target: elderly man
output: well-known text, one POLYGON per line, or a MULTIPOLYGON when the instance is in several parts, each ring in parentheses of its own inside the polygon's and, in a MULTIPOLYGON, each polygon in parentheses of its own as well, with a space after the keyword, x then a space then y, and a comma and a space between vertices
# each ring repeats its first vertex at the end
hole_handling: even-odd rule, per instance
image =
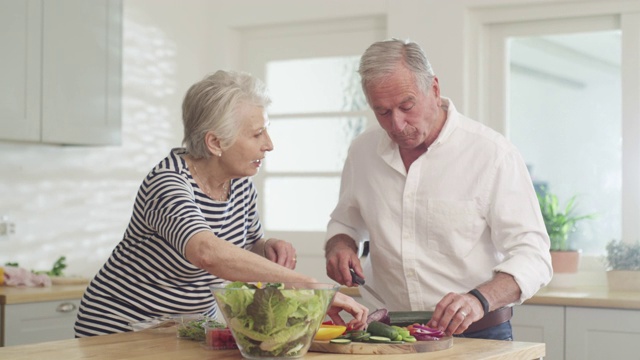
MULTIPOLYGON (((380 126, 361 135, 352 142, 343 171, 339 201, 328 225, 325 249, 328 276, 342 284, 353 286, 350 269, 366 279, 367 283, 382 297, 388 310, 434 310, 429 326, 457 336, 511 340, 511 305, 518 304, 529 298, 550 281, 552 274, 548 238, 530 176, 519 152, 505 137, 457 112, 452 101, 441 96, 439 83, 421 47, 413 42, 393 39, 372 44, 362 56, 359 71, 364 92, 380 126), (357 253, 357 242, 369 239, 370 253, 362 269, 357 253)), ((361 289, 364 298, 375 303, 366 290, 361 289)))

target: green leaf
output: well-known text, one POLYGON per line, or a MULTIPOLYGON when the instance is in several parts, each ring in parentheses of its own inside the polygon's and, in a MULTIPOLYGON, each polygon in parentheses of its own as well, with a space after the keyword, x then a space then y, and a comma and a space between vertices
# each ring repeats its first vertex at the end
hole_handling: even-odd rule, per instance
MULTIPOLYGON (((247 291, 236 290, 228 291, 219 294, 222 301, 228 308, 227 310, 230 315, 234 317, 244 317, 246 314, 246 310, 249 304, 253 303, 254 291, 247 288, 247 291)), ((244 283, 238 282, 227 284, 226 288, 232 289, 241 288, 241 286, 245 286, 244 283)))
POLYGON ((63 276, 63 270, 67 267, 66 262, 66 257, 64 256, 59 257, 52 267, 52 270, 48 271, 46 274, 50 276, 63 276))
POLYGON ((299 302, 295 299, 285 297, 279 289, 271 287, 267 287, 260 290, 256 290, 253 303, 247 307, 247 315, 253 317, 254 321, 254 329, 263 333, 272 334, 286 327, 289 316, 297 310, 299 302))
POLYGON ((579 215, 574 214, 576 203, 577 195, 572 196, 567 202, 563 209, 561 210, 559 199, 555 194, 550 193, 543 188, 543 194, 538 193, 537 195, 546 229, 550 239, 550 250, 569 250, 568 237, 575 230, 575 226, 578 221, 595 218, 595 214, 579 215))
POLYGON ((615 270, 640 270, 640 242, 636 242, 631 244, 620 241, 611 240, 606 246, 607 256, 606 260, 610 269, 615 270))

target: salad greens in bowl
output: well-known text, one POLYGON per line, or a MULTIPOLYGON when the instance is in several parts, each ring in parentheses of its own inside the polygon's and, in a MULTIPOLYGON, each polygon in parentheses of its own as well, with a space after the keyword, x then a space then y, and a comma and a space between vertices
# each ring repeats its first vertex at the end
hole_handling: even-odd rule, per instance
POLYGON ((306 354, 317 331, 324 319, 327 311, 338 289, 338 285, 322 283, 258 283, 233 282, 223 286, 210 286, 211 290, 243 357, 248 359, 283 358, 300 358, 306 354))

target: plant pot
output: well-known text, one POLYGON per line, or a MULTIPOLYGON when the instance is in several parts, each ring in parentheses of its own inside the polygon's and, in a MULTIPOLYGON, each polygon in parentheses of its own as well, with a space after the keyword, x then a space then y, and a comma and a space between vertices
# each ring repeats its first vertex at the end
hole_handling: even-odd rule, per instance
POLYGON ((640 271, 628 270, 608 270, 607 275, 608 287, 610 291, 633 291, 640 292, 640 271))
POLYGON ((580 255, 580 251, 557 251, 553 250, 555 251, 550 251, 553 269, 554 273, 577 273, 579 263, 580 255))

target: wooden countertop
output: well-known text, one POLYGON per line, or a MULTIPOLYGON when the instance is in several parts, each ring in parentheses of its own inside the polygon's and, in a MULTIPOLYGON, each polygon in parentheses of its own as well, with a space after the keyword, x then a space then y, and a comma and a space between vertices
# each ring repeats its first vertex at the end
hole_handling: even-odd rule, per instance
POLYGON ((47 301, 66 300, 80 299, 84 293, 84 292, 88 284, 84 284, 80 285, 53 285, 50 287, 24 287, 0 286, 0 304, 13 304, 39 302, 47 301))
POLYGON ((590 287, 558 288, 546 287, 542 289, 533 297, 525 302, 525 304, 566 306, 605 308, 640 310, 640 292, 610 292, 606 286, 604 287, 590 287))
MULTIPOLYGON (((566 306, 605 308, 640 310, 640 292, 610 292, 606 286, 588 287, 560 288, 547 287, 543 288, 535 295, 530 299, 523 304, 566 306)), ((351 288, 343 287, 340 291, 350 296, 359 297, 360 295, 358 288, 351 288)))
MULTIPOLYGON (((606 287, 590 287, 560 288, 544 287, 535 296, 525 302, 525 304, 587 307, 640 310, 640 292, 609 292, 606 287)), ((54 285, 45 288, 39 287, 18 287, 0 286, 0 304, 13 304, 74 299, 81 299, 87 284, 80 285, 54 285)), ((356 297, 360 296, 358 288, 349 288, 343 287, 340 291, 348 295, 356 297)))
MULTIPOLYGON (((238 350, 209 350, 204 348, 198 342, 176 338, 175 328, 161 329, 93 337, 89 338, 66 340, 0 348, 0 358, 23 360, 50 358, 63 359, 79 359, 89 358, 98 360, 103 359, 171 360, 175 359, 188 360, 200 360, 213 359, 220 360, 243 359, 238 350)), ((434 352, 402 355, 402 359, 407 360, 419 359, 424 360, 460 359, 469 360, 524 360, 537 359, 545 356, 545 344, 537 343, 454 338, 453 348, 434 352)), ((308 352, 304 358, 317 359, 347 359, 352 360, 397 359, 398 355, 349 355, 308 352)))

